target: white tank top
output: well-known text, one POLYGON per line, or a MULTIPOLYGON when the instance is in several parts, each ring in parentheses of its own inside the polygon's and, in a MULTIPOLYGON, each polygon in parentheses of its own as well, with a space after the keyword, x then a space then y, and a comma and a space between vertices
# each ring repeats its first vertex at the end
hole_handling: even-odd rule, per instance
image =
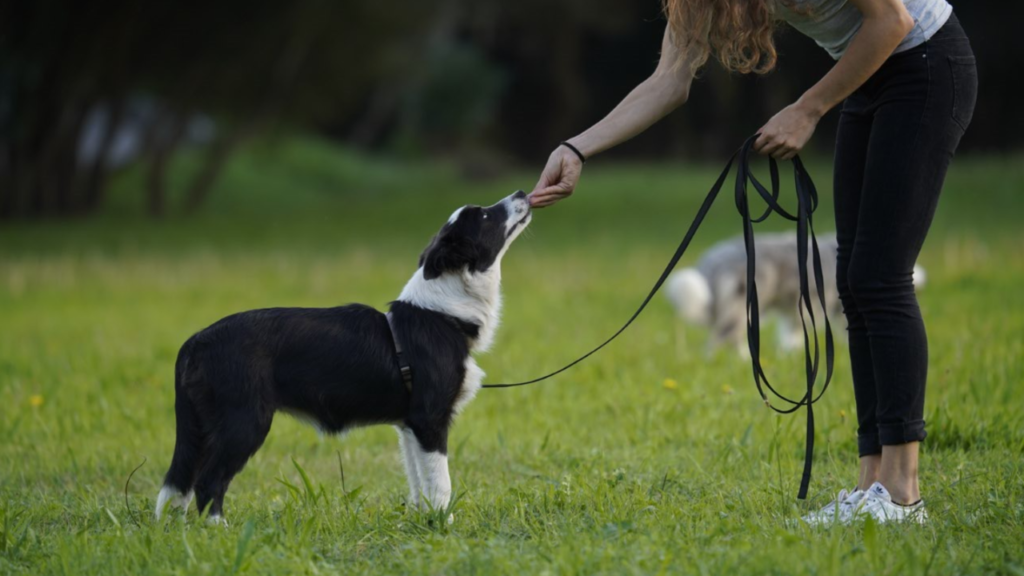
MULTIPOLYGON (((813 40, 837 60, 844 54, 852 39, 863 23, 863 15, 849 0, 795 0, 796 10, 788 8, 782 1, 777 3, 779 16, 796 29, 813 40)), ((899 53, 921 45, 932 37, 947 21, 952 13, 952 7, 947 0, 902 0, 916 24, 893 53, 899 53)))

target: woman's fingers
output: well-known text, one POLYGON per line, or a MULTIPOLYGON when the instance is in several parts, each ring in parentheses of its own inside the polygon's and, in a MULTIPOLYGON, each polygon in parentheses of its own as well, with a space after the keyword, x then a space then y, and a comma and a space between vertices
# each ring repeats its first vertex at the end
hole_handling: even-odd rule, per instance
POLYGON ((534 189, 535 193, 538 190, 548 188, 561 182, 564 178, 564 164, 557 148, 549 158, 534 189))
POLYGON ((531 208, 545 207, 545 206, 549 205, 548 198, 547 196, 543 195, 539 192, 532 192, 528 197, 530 204, 531 208))
POLYGON ((560 198, 553 196, 538 196, 530 198, 531 208, 542 208, 553 205, 558 202, 560 198))
POLYGON ((791 142, 784 139, 768 136, 763 144, 758 148, 755 141, 755 151, 763 155, 769 156, 781 160, 789 160, 799 153, 799 148, 791 142))
POLYGON ((528 197, 531 207, 544 207, 554 202, 550 193, 546 193, 544 188, 539 190, 536 190, 530 193, 528 197))
POLYGON ((755 152, 764 155, 769 155, 774 156, 784 144, 783 138, 777 133, 776 129, 772 127, 772 122, 770 122, 759 130, 760 135, 755 141, 753 148, 755 152))
POLYGON ((757 152, 763 155, 774 156, 784 146, 783 142, 773 139, 769 139, 757 152))
POLYGON ((529 196, 531 207, 544 207, 549 206, 571 195, 572 191, 566 189, 559 185, 557 185, 533 191, 529 196))
POLYGON ((763 153, 762 149, 772 141, 771 137, 764 133, 764 128, 758 131, 760 133, 753 146, 754 151, 758 153, 763 153))
POLYGON ((560 170, 554 169, 548 164, 543 171, 537 183, 534 188, 534 192, 550 187, 553 183, 558 182, 561 176, 560 170))

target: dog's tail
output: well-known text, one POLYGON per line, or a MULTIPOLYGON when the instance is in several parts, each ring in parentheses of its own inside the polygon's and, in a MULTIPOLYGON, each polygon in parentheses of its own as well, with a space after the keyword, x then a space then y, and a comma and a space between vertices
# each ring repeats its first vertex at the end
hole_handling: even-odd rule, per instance
POLYGON ((681 318, 693 324, 705 326, 710 324, 711 316, 712 295, 709 284, 705 277, 696 268, 687 268, 672 274, 667 281, 666 294, 681 318))
POLYGON ((204 433, 200 416, 187 388, 187 382, 189 374, 189 363, 196 343, 193 336, 180 349, 175 366, 175 395, 176 441, 171 464, 165 476, 164 483, 157 499, 156 516, 158 520, 169 502, 186 510, 192 498, 193 488, 201 459, 204 433))
POLYGON ((927 280, 927 275, 924 269, 919 265, 915 264, 913 270, 913 275, 912 279, 915 290, 919 290, 923 288, 926 284, 927 280))

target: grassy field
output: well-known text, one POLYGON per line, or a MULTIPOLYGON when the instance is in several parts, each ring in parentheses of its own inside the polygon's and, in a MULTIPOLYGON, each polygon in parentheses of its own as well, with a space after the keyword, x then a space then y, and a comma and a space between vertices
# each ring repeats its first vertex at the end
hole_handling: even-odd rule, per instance
MULTIPOLYGON (((230 528, 207 526, 194 514, 154 522, 151 510, 173 448, 173 359, 189 334, 236 310, 279 305, 327 306, 356 301, 384 307, 413 271, 419 251, 455 206, 490 202, 533 183, 532 171, 497 182, 465 183, 443 166, 412 166, 362 158, 306 140, 248 152, 234 162, 203 215, 156 222, 140 218, 134 175, 123 178, 107 212, 94 219, 0 226, 0 574, 317 574, 352 573, 507 574, 1024 574, 1024 229, 1024 165, 1019 157, 962 159, 955 167, 922 260, 930 279, 920 298, 931 336, 931 367, 922 486, 933 522, 923 527, 860 526, 814 530, 789 522, 853 481, 856 461, 854 405, 845 348, 841 345, 835 383, 819 407, 815 474, 808 503, 795 500, 803 445, 803 418, 775 416, 759 402, 747 365, 728 353, 705 358, 702 332, 679 326, 660 297, 626 336, 582 366, 543 385, 510 391, 483 391, 458 421, 451 442, 452 477, 458 497, 453 525, 404 509, 405 486, 394 431, 382 426, 328 439, 281 415, 265 445, 233 483, 225 506, 230 528)), ((672 251, 717 172, 717 166, 604 166, 594 162, 573 200, 539 214, 505 260, 505 321, 494 350, 478 360, 493 382, 528 378, 560 365, 611 333, 632 311, 672 251)), ((728 193, 697 237, 695 251, 741 230, 728 193)), ((764 363, 780 387, 799 394, 801 357, 769 349, 764 363)), ((819 228, 831 229, 827 162, 812 165, 824 193, 819 228)))

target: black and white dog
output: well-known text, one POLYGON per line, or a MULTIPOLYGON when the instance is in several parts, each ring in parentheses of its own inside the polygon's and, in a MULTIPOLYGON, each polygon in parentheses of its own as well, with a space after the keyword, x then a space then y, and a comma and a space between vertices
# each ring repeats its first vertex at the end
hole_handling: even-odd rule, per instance
POLYGON ((358 426, 389 423, 397 428, 413 506, 447 507, 452 492, 447 459, 448 432, 454 416, 476 395, 484 375, 470 354, 488 349, 494 338, 501 306, 500 263, 508 248, 532 219, 527 195, 519 191, 490 207, 466 206, 454 212, 420 257, 419 268, 390 307, 390 316, 360 304, 324 309, 278 308, 248 311, 226 317, 190 338, 180 349, 175 368, 176 445, 156 506, 157 519, 169 503, 187 509, 194 493, 200 511, 208 510, 211 521, 223 521, 223 499, 230 482, 265 440, 276 412, 285 412, 309 421, 326 432, 337 433, 358 426), (401 347, 403 359, 414 371, 408 388, 400 372, 396 343, 401 347))

